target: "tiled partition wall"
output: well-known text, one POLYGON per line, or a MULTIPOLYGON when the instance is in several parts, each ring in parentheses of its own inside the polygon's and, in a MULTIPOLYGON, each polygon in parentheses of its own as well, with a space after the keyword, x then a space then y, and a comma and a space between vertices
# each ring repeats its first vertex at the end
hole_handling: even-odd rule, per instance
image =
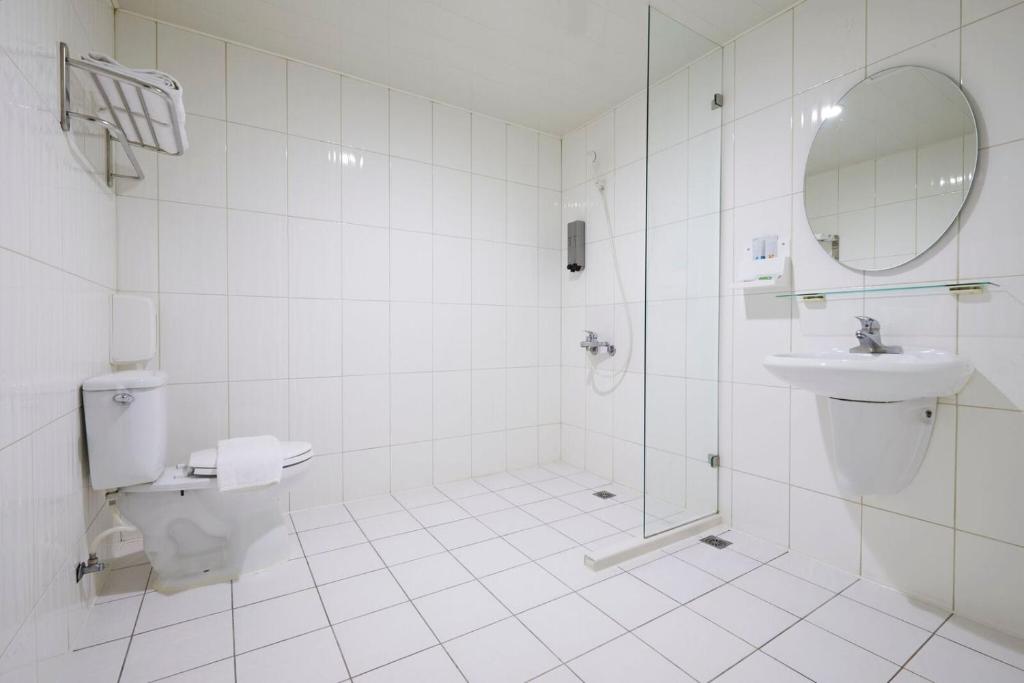
MULTIPOLYGON (((0 3, 0 199, 0 547, 5 555, 0 570, 0 681, 58 681, 71 678, 62 666, 94 595, 92 579, 76 585, 73 566, 86 557, 87 539, 110 523, 101 512, 103 497, 90 489, 86 473, 79 386, 85 378, 108 371, 109 296, 115 284, 114 196, 95 169, 103 169, 102 140, 93 130, 75 125, 71 136, 62 134, 58 118, 57 41, 64 40, 75 53, 113 48, 112 10, 108 0, 5 0, 0 3)), ((90 109, 76 86, 72 94, 79 109, 90 109)))
POLYGON ((715 471, 707 465, 706 455, 714 451, 717 396, 718 257, 721 111, 709 105, 721 86, 722 50, 716 50, 652 86, 650 117, 644 91, 587 125, 568 134, 563 141, 563 222, 585 219, 587 232, 586 267, 582 273, 563 272, 562 458, 568 462, 628 486, 642 490, 644 473, 644 337, 646 328, 648 471, 649 493, 668 503, 705 513, 714 509, 715 471), (616 356, 591 355, 579 347, 585 327, 617 345, 616 356), (646 168, 648 119, 650 128, 650 169, 646 168), (606 186, 603 198, 596 183, 606 186))
POLYGON ((126 65, 158 67, 182 81, 192 148, 182 158, 147 157, 148 180, 118 185, 118 290, 149 294, 158 300, 160 315, 160 367, 169 373, 170 453, 176 462, 224 437, 263 433, 312 442, 318 455, 313 471, 292 494, 291 507, 299 508, 522 467, 558 457, 560 293, 560 139, 527 129, 119 11, 116 17, 117 56, 126 65))
POLYGON ((1024 172, 1024 82, 1020 66, 1024 58, 1024 5, 1009 1, 941 0, 910 2, 808 0, 739 38, 726 48, 723 185, 722 376, 726 379, 721 434, 724 483, 734 526, 948 607, 969 617, 1024 636, 1024 495, 1024 452, 1024 237, 1019 220, 1024 204, 1019 182, 1024 172), (976 109, 982 146, 975 186, 959 221, 934 248, 908 266, 864 276, 826 258, 807 228, 802 191, 804 161, 815 131, 814 114, 871 72, 903 63, 932 67, 961 82, 976 109), (957 397, 943 400, 926 460, 913 483, 898 495, 849 498, 837 491, 826 453, 823 425, 814 395, 782 385, 762 368, 762 358, 772 352, 852 346, 856 313, 879 318, 886 341, 959 351, 978 367, 968 387, 957 397), (956 298, 948 293, 834 298, 819 307, 777 298, 772 294, 729 293, 734 267, 750 237, 774 232, 791 238, 796 289, 989 279, 1001 286, 984 295, 956 298))

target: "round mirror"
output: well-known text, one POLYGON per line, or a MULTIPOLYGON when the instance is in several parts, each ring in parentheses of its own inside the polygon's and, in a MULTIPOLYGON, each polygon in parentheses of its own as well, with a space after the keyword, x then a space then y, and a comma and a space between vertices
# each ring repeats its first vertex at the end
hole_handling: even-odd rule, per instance
POLYGON ((941 73, 922 67, 907 66, 880 71, 857 84, 835 105, 822 107, 817 114, 822 121, 808 156, 804 180, 804 201, 808 222, 817 242, 833 258, 852 268, 872 271, 892 268, 909 262, 937 242, 958 215, 972 184, 978 155, 978 132, 971 106, 957 84, 941 73))

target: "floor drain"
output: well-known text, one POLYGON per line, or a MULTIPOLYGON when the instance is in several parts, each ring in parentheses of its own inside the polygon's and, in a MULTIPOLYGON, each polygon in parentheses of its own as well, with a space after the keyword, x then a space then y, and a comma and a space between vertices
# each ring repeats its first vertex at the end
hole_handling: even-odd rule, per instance
POLYGON ((718 549, 723 549, 733 543, 714 535, 710 535, 700 539, 701 542, 718 549))
POLYGON ((593 493, 593 495, 599 498, 604 499, 609 499, 617 495, 607 490, 602 490, 593 493))

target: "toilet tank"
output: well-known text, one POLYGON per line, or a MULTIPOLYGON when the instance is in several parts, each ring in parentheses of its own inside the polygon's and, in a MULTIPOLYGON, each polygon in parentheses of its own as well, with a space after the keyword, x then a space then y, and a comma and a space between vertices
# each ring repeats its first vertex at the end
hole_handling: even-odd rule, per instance
POLYGON ((165 468, 167 445, 166 374, 158 371, 124 371, 91 378, 83 383, 83 397, 90 477, 93 490, 103 490, 150 482, 158 478, 165 468))

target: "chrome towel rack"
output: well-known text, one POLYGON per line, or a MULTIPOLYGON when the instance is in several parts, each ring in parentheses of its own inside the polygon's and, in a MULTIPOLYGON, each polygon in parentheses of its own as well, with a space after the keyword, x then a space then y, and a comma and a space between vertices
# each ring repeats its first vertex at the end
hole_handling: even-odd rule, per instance
POLYGON ((112 188, 115 178, 143 179, 145 175, 141 165, 132 149, 133 146, 177 156, 184 153, 181 135, 181 123, 178 119, 172 96, 164 90, 144 80, 103 65, 71 57, 66 43, 59 42, 60 125, 63 131, 69 132, 72 118, 97 124, 106 130, 106 183, 112 188), (77 111, 71 108, 69 75, 72 68, 88 73, 91 81, 103 104, 100 111, 109 113, 109 118, 77 111), (157 127, 169 127, 174 135, 177 151, 169 151, 161 147, 145 143, 135 114, 129 105, 125 88, 134 88, 140 105, 142 122, 154 142, 158 142, 157 127), (145 91, 166 101, 170 122, 156 121, 152 118, 144 96, 145 91), (112 139, 117 141, 134 170, 134 176, 115 172, 111 143, 112 139), (112 79, 120 101, 118 106, 111 102, 110 97, 100 81, 100 75, 112 79), (120 114, 128 120, 133 129, 135 140, 131 139, 122 124, 120 114))

